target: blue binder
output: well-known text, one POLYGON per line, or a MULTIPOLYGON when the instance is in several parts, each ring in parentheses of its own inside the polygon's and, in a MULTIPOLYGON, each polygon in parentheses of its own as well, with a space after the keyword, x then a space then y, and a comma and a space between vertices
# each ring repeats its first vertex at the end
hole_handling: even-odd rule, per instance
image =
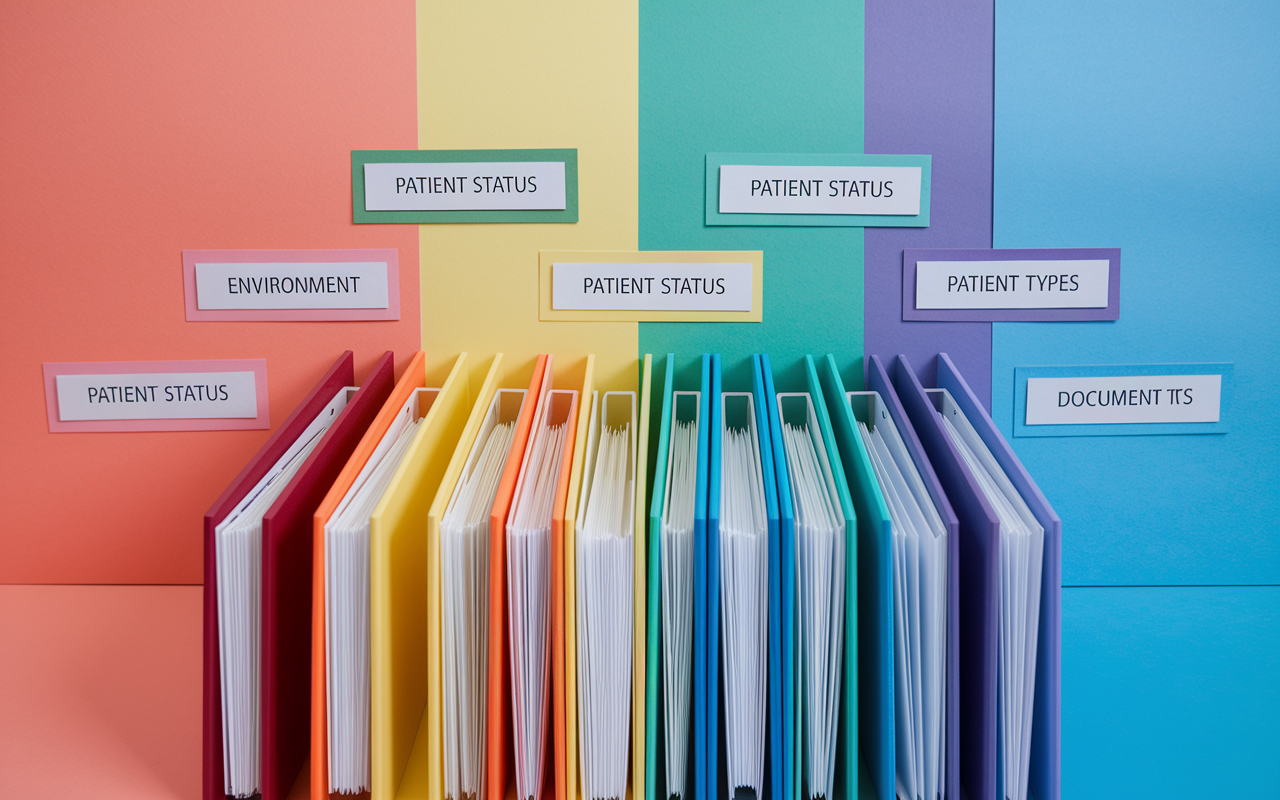
POLYGON ((782 678, 780 558, 780 519, 776 475, 768 411, 768 396, 765 392, 761 355, 754 355, 752 361, 752 375, 757 434, 759 438, 768 522, 769 565, 768 570, 769 589, 768 610, 769 617, 768 744, 768 776, 766 782, 772 798, 785 797, 783 765, 784 748, 782 706, 782 678))
MULTIPOLYGON (((708 771, 712 733, 707 682, 708 656, 707 512, 710 415, 703 410, 698 433, 698 473, 695 500, 694 543, 694 669, 693 674, 694 732, 695 750, 701 753, 695 760, 695 784, 698 788, 697 800, 709 800, 714 797, 714 775, 708 771)), ((712 356, 705 353, 702 357, 700 387, 703 409, 710 405, 712 356)))

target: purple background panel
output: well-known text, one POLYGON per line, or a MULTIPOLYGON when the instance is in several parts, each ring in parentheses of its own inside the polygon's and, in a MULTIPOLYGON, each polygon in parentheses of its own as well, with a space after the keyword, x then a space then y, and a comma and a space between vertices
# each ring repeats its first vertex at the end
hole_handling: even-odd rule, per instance
POLYGON ((975 322, 1008 321, 1113 321, 1119 318, 1120 248, 1050 248, 1043 249, 905 249, 903 257, 902 320, 975 322), (1080 260, 1086 259, 1110 261, 1108 296, 1109 303, 1106 308, 981 309, 919 309, 915 307, 916 283, 916 266, 919 261, 957 261, 1080 260))
POLYGON ((929 228, 866 228, 864 243, 864 354, 905 354, 924 384, 935 385, 937 352, 945 350, 968 378, 981 402, 990 410, 991 327, 989 322, 935 322, 903 321, 901 311, 903 250, 907 248, 990 248, 992 237, 994 34, 994 0, 865 0, 865 153, 919 153, 932 155, 931 224, 929 228))

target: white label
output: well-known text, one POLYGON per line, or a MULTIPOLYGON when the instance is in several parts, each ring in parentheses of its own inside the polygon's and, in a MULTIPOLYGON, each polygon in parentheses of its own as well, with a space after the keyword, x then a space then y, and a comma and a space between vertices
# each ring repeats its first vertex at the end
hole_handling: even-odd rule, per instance
POLYGON ((365 178, 365 210, 370 211, 526 210, 564 210, 566 206, 565 163, 556 162, 368 163, 364 164, 365 178))
POLYGON ((1109 276, 1109 261, 1102 260, 919 261, 916 268, 916 309, 1021 309, 1108 308, 1109 276))
POLYGON ((1072 424, 1197 423, 1219 422, 1222 375, 1217 374, 1190 375, 1028 378, 1027 383, 1025 425, 1072 424))
POLYGON ((751 311, 753 299, 753 263, 626 263, 552 262, 552 308, 556 310, 698 311, 751 311))
POLYGON ((886 215, 916 216, 920 213, 921 167, 873 166, 781 166, 721 165, 719 179, 719 213, 776 214, 886 215))
POLYGON ((258 414, 254 371, 232 372, 183 373, 81 374, 56 375, 59 420, 63 421, 108 420, 189 419, 255 418, 258 414))
POLYGON ((387 262, 326 262, 304 263, 275 262, 271 263, 195 263, 197 306, 200 310, 321 309, 386 309, 389 303, 388 268, 387 262))

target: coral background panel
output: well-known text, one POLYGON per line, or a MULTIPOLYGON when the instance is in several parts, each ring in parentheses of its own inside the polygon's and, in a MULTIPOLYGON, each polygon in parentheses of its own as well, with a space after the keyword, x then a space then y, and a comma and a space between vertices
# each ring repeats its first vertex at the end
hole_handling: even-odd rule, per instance
POLYGON ((0 798, 93 798, 97 800, 200 797, 200 742, 201 588, 183 586, 8 586, 0 586, 0 725, 0 798))
POLYGON ((0 375, 0 431, 5 457, 0 473, 0 504, 6 515, 0 535, 0 583, 199 583, 201 514, 268 436, 270 431, 49 434, 40 368, 43 361, 266 358, 272 423, 278 425, 344 348, 354 350, 359 380, 384 350, 394 349, 402 366, 420 343, 417 226, 353 225, 349 150, 416 147, 415 9, 411 0, 358 4, 289 1, 270 3, 72 3, 6 4, 0 13, 0 165, 6 190, 0 198, 0 375), (402 319, 394 322, 185 322, 181 253, 184 248, 285 249, 394 247, 399 250, 402 319))

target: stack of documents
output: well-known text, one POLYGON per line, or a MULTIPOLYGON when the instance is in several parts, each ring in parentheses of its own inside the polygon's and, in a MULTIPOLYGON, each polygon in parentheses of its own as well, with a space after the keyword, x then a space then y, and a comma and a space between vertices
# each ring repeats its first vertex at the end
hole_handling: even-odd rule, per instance
POLYGON ((234 797, 246 798, 259 793, 261 786, 261 716, 260 712, 262 556, 262 519, 300 468, 349 399, 352 391, 340 390, 267 473, 215 529, 221 691, 223 712, 223 753, 225 793, 234 797))
POLYGON ((636 394, 632 392, 607 392, 593 414, 576 533, 579 715, 583 796, 588 800, 622 800, 626 795, 630 713, 634 592, 634 510, 636 394))
POLYGON ((576 412, 577 391, 551 390, 534 418, 534 431, 525 453, 515 493, 515 503, 506 525, 508 604, 516 789, 519 800, 541 797, 546 760, 546 746, 550 703, 551 573, 551 531, 554 500, 559 486, 571 416, 576 412))
POLYGON ((475 800, 483 796, 486 723, 490 514, 513 439, 525 390, 498 390, 492 399, 441 524, 441 535, 444 792, 448 800, 475 800))
POLYGON ((370 517, 414 439, 421 416, 419 406, 427 391, 417 389, 404 403, 325 526, 325 641, 329 792, 351 794, 370 790, 370 746, 369 585, 370 517))
POLYGON ((694 566, 694 526, 698 457, 698 430, 701 407, 699 392, 674 392, 663 513, 661 528, 661 605, 663 708, 665 751, 665 780, 668 798, 688 797, 688 772, 692 699, 692 670, 694 566), (682 405, 687 420, 680 419, 682 405))
POLYGON ((999 644, 997 697, 997 782, 1002 795, 1009 800, 1027 800, 1030 769, 1030 755, 1044 541, 1044 530, 975 429, 943 389, 941 418, 947 434, 999 519, 999 644))
POLYGON ((810 394, 777 394, 788 477, 793 498, 798 622, 796 636, 798 711, 796 722, 800 749, 800 778, 804 798, 833 798, 844 642, 845 558, 845 518, 838 501, 833 473, 810 394))
MULTIPOLYGON (((858 428, 890 516, 892 535, 894 711, 897 795, 908 800, 931 800, 942 796, 945 782, 946 718, 947 596, 947 533, 942 520, 894 424, 887 414, 871 414, 872 426, 858 421, 858 428)), ((874 394, 876 408, 883 402, 874 394)))
POLYGON ((728 788, 735 798, 762 798, 765 761, 765 729, 769 668, 768 615, 769 581, 768 527, 760 445, 752 393, 721 393, 721 485, 719 518, 720 606, 723 655, 724 716, 728 788))

